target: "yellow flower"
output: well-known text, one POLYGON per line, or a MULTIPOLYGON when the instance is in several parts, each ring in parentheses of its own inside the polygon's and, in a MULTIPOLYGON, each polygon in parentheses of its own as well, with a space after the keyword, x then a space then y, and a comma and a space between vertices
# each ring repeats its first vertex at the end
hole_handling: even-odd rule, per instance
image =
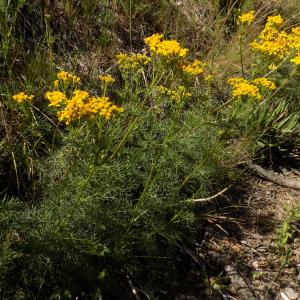
POLYGON ((257 86, 261 86, 267 89, 273 90, 276 89, 276 86, 273 82, 266 78, 262 77, 263 78, 257 78, 252 81, 253 84, 257 86))
POLYGON ((154 34, 150 36, 145 38, 144 40, 145 44, 147 44, 150 50, 151 51, 155 52, 159 44, 162 42, 163 34, 156 34, 158 33, 154 34))
POLYGON ((117 55, 116 55, 118 66, 119 64, 120 69, 125 70, 137 70, 148 64, 151 60, 147 55, 138 53, 139 54, 130 53, 132 54, 121 53, 117 55))
POLYGON ((110 101, 108 97, 91 97, 87 91, 79 90, 75 90, 73 94, 71 99, 67 99, 63 93, 57 92, 48 92, 46 95, 51 102, 48 106, 63 106, 63 108, 57 113, 60 121, 62 121, 68 126, 71 122, 80 120, 84 118, 88 119, 100 117, 106 120, 111 119, 115 114, 123 111, 123 109, 115 105, 110 101))
POLYGON ((56 88, 57 89, 59 85, 59 80, 55 80, 53 83, 55 89, 56 88))
POLYGON ((205 77, 204 80, 208 82, 211 82, 213 80, 213 76, 211 75, 209 75, 205 77))
POLYGON ((300 27, 295 27, 294 29, 293 27, 291 34, 290 33, 291 38, 290 39, 291 47, 296 50, 299 51, 300 49, 300 27))
POLYGON ((57 107, 61 106, 61 104, 66 102, 67 100, 67 98, 65 94, 59 91, 55 91, 51 92, 49 91, 45 94, 45 98, 50 102, 49 106, 52 106, 57 107))
POLYGON ((284 21, 282 17, 279 15, 275 15, 277 16, 269 16, 267 20, 267 25, 274 26, 272 25, 280 26, 282 25, 284 21))
POLYGON ((155 89, 161 94, 167 96, 172 100, 176 102, 180 102, 184 99, 188 98, 192 96, 192 94, 188 92, 184 86, 179 86, 177 90, 172 90, 167 88, 163 86, 159 86, 155 89))
POLYGON ((28 101, 30 102, 34 97, 34 95, 28 95, 23 92, 21 92, 17 94, 12 96, 13 100, 14 100, 19 103, 26 102, 24 101, 28 101))
POLYGON ((103 75, 99 76, 99 80, 102 82, 106 84, 111 84, 115 82, 116 81, 112 76, 108 74, 109 75, 103 75))
POLYGON ((187 48, 182 48, 180 44, 180 43, 175 40, 162 40, 163 36, 162 34, 154 34, 144 39, 144 41, 149 48, 151 53, 158 56, 166 58, 168 60, 176 58, 182 58, 186 57, 188 50, 187 48))
POLYGON ((190 75, 197 76, 202 74, 203 72, 203 68, 205 64, 198 60, 195 60, 194 62, 183 65, 182 68, 184 72, 190 75))
POLYGON ((260 92, 258 87, 250 83, 246 80, 242 78, 230 78, 228 81, 229 84, 232 85, 233 90, 232 91, 232 97, 237 99, 239 100, 243 98, 244 96, 248 96, 255 99, 260 100, 261 100, 262 96, 260 92))
POLYGON ((291 42, 291 36, 283 30, 279 30, 278 27, 283 24, 283 20, 281 16, 269 16, 265 27, 259 36, 257 40, 250 44, 255 51, 268 56, 274 60, 280 60, 286 57, 290 53, 292 45, 291 42))
POLYGON ((274 63, 272 63, 268 66, 269 70, 274 70, 279 67, 278 66, 278 65, 274 63))
POLYGON ((291 62, 295 63, 296 65, 300 65, 300 51, 292 60, 291 58, 291 62))
POLYGON ((246 13, 244 13, 238 17, 238 24, 244 24, 249 25, 253 22, 254 18, 255 11, 251 10, 253 11, 250 11, 246 13))
MULTIPOLYGON (((269 65, 269 69, 273 70, 277 68, 281 61, 290 55, 294 55, 295 53, 299 53, 300 49, 300 27, 293 27, 290 33, 288 33, 280 28, 284 22, 283 18, 279 15, 275 16, 269 16, 266 23, 265 27, 262 31, 259 36, 255 41, 251 43, 253 50, 268 57, 273 62, 269 65)), ((289 61, 299 64, 299 59, 298 54, 289 61)))
POLYGON ((73 84, 78 83, 80 82, 80 78, 72 74, 65 71, 59 71, 61 72, 57 73, 57 78, 62 81, 69 84, 73 84))

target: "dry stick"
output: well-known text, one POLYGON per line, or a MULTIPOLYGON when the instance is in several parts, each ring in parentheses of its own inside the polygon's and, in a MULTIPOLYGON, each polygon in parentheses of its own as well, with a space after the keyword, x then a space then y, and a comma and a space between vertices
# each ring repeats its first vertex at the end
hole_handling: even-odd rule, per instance
POLYGON ((214 199, 226 192, 229 188, 231 186, 229 186, 225 188, 221 191, 216 194, 206 198, 192 199, 180 201, 181 202, 190 202, 194 203, 201 202, 206 202, 214 199))
POLYGON ((253 170, 260 176, 265 179, 273 183, 277 184, 281 186, 290 188, 300 190, 300 181, 298 180, 289 180, 279 175, 275 175, 261 167, 255 164, 249 164, 249 167, 253 170))

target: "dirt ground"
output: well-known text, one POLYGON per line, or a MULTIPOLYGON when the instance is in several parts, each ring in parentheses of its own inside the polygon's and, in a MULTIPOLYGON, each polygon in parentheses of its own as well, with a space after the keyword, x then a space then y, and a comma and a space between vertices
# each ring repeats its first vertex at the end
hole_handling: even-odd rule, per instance
MULTIPOLYGON (((238 217, 232 216, 232 222, 227 225, 232 215, 228 214, 225 226, 216 219, 212 218, 212 222, 216 224, 215 229, 207 232, 205 237, 198 249, 198 255, 207 251, 212 263, 216 263, 224 267, 219 275, 209 279, 211 288, 219 293, 212 293, 211 299, 227 299, 250 300, 254 299, 265 300, 300 300, 300 190, 296 190, 282 187, 257 177, 253 179, 251 193, 241 196, 245 198, 241 210, 242 214, 237 213, 238 217)), ((300 180, 299 156, 286 164, 272 167, 276 174, 283 176, 288 179, 300 180)))

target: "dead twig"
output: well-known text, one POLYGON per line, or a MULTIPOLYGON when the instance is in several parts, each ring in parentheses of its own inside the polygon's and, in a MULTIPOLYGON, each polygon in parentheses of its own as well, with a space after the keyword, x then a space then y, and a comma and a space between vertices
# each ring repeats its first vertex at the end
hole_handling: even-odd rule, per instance
POLYGON ((206 198, 192 199, 184 200, 180 202, 183 202, 189 203, 206 202, 212 200, 218 197, 224 193, 228 190, 230 186, 229 186, 225 188, 221 191, 216 194, 206 198))
POLYGON ((271 182, 281 186, 290 188, 300 190, 300 181, 298 180, 292 180, 286 179, 282 176, 278 175, 274 175, 274 174, 255 164, 251 164, 251 163, 247 165, 249 165, 250 169, 254 170, 259 176, 271 182))

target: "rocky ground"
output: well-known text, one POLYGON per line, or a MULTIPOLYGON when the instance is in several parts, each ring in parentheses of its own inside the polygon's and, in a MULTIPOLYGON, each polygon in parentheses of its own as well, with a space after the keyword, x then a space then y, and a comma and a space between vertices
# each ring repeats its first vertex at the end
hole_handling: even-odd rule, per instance
MULTIPOLYGON (((206 232, 205 238, 198 248, 198 256, 202 255, 203 251, 208 252, 212 262, 217 262, 223 269, 218 276, 209 279, 212 290, 218 291, 219 297, 214 292, 210 299, 269 300, 300 300, 300 190, 296 190, 282 187, 265 180, 256 178, 252 183, 253 187, 251 192, 243 197, 247 198, 241 205, 241 210, 244 214, 232 217, 232 222, 228 222, 232 216, 228 215, 225 225, 212 218, 212 222, 216 223, 215 229, 206 232)), ((277 170, 277 174, 289 179, 300 180, 299 158, 286 167, 279 166, 272 168, 277 170)))

